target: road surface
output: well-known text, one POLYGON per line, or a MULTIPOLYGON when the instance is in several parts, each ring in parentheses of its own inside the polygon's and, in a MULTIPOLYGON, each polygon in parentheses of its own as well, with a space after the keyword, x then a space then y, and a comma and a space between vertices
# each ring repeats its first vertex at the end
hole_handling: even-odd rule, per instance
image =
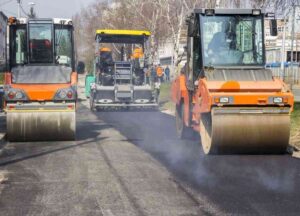
POLYGON ((300 211, 300 160, 292 158, 288 155, 265 155, 259 156, 255 155, 249 156, 246 155, 204 156, 200 146, 197 141, 180 141, 176 138, 174 124, 175 126, 174 118, 166 114, 158 113, 128 112, 130 113, 98 113, 97 116, 112 125, 125 136, 141 149, 147 152, 169 170, 177 181, 190 186, 193 190, 202 200, 214 207, 216 214, 269 215, 299 215, 300 211))
POLYGON ((93 113, 86 107, 87 101, 82 101, 79 105, 77 116, 77 142, 7 143, 0 157, 0 170, 6 173, 7 180, 0 185, 0 216, 47 215, 109 215, 222 215, 299 215, 300 209, 300 160, 287 155, 271 156, 204 156, 198 141, 181 141, 176 138, 174 117, 160 112, 103 112, 93 113))

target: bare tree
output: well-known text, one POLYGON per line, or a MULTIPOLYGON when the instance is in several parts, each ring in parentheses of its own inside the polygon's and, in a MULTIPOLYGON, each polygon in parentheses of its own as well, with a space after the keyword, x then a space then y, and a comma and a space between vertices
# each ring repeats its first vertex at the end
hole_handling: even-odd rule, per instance
POLYGON ((110 4, 105 3, 101 0, 96 0, 90 6, 82 9, 74 18, 74 22, 76 27, 75 32, 77 43, 78 56, 87 63, 88 68, 91 67, 95 53, 95 30, 101 28, 124 29, 135 29, 148 30, 152 32, 151 43, 151 52, 153 59, 157 59, 158 55, 158 47, 167 42, 172 44, 172 57, 174 61, 173 66, 176 67, 180 62, 180 44, 186 31, 185 18, 195 8, 213 8, 218 7, 229 8, 236 8, 250 6, 257 8, 267 8, 268 10, 277 12, 277 14, 283 14, 294 4, 300 4, 300 0, 211 0, 113 0, 110 4))

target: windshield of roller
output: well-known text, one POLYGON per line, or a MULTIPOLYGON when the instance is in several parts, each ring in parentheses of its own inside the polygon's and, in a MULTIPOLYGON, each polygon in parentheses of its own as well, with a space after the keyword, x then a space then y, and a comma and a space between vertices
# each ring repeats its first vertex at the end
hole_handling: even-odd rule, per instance
POLYGON ((54 24, 52 20, 30 20, 27 25, 14 25, 10 26, 10 48, 12 79, 13 83, 69 83, 71 78, 71 74, 74 69, 73 32, 73 27, 70 25, 58 24, 54 24))
POLYGON ((52 33, 52 24, 50 23, 30 23, 29 26, 29 55, 30 63, 49 63, 53 62, 53 50, 52 46, 53 42, 52 33))
POLYGON ((200 15, 201 25, 201 31, 203 43, 204 64, 206 67, 221 66, 231 66, 254 65, 264 65, 263 29, 263 20, 262 16, 238 15, 222 15, 208 16, 200 15))

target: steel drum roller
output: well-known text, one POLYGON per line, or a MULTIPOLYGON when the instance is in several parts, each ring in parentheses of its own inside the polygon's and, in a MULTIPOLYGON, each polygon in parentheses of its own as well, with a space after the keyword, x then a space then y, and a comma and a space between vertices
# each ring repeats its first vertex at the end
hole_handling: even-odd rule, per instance
POLYGON ((66 112, 56 111, 51 112, 31 111, 23 112, 17 111, 8 111, 7 114, 7 137, 9 141, 58 141, 75 140, 75 132, 76 124, 75 111, 70 111, 66 112))
POLYGON ((290 117, 288 111, 280 108, 247 109, 243 108, 238 109, 234 108, 214 108, 211 113, 201 114, 200 131, 201 138, 203 149, 206 154, 227 153, 227 154, 234 153, 284 153, 289 143, 290 129, 290 117))

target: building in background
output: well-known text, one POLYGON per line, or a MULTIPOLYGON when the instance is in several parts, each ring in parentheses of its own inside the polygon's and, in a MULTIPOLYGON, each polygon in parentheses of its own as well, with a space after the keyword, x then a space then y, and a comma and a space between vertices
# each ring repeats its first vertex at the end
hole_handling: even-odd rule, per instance
POLYGON ((284 26, 284 19, 277 19, 277 26, 278 34, 276 37, 270 36, 270 28, 268 19, 265 22, 265 35, 266 57, 267 63, 274 63, 282 61, 281 57, 281 53, 284 53, 283 60, 286 62, 300 62, 300 11, 299 7, 295 7, 295 18, 292 12, 286 18, 286 23, 284 26), (283 47, 284 36, 285 32, 285 43, 283 47), (294 20, 294 33, 293 30, 293 26, 292 24, 294 20), (292 54, 292 48, 293 50, 293 56, 292 54), (294 59, 291 59, 292 55, 294 59), (285 31, 283 30, 285 26, 285 31), (291 44, 293 40, 293 45, 291 44))
POLYGON ((158 51, 159 59, 159 63, 163 66, 171 66, 173 63, 173 42, 172 44, 171 40, 167 40, 165 43, 160 46, 158 51))
POLYGON ((186 44, 186 40, 187 36, 186 31, 183 31, 180 38, 179 50, 178 55, 178 59, 177 61, 179 62, 178 66, 175 66, 176 62, 174 62, 174 44, 173 44, 171 39, 167 39, 164 43, 160 44, 158 51, 159 64, 164 68, 169 67, 170 69, 170 73, 171 79, 175 77, 176 73, 183 67, 186 62, 186 56, 184 51, 186 44))

